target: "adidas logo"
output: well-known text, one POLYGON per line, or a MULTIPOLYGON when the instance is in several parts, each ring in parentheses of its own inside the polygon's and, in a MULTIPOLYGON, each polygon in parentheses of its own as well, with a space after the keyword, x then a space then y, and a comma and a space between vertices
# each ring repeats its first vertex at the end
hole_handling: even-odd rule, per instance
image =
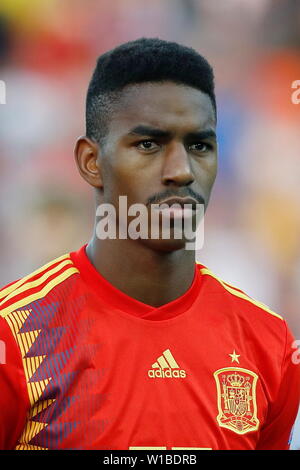
POLYGON ((163 353, 151 367, 153 368, 148 370, 148 376, 151 378, 186 378, 186 371, 180 368, 169 349, 166 349, 163 353))

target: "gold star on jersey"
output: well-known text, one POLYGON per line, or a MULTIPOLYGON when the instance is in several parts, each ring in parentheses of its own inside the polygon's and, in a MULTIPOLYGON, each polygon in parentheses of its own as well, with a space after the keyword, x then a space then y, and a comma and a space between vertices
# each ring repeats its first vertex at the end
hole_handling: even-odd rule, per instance
POLYGON ((237 359, 241 356, 238 354, 236 354, 235 349, 232 354, 229 354, 230 358, 231 356, 232 361, 231 361, 232 363, 235 362, 239 363, 239 359, 237 359))

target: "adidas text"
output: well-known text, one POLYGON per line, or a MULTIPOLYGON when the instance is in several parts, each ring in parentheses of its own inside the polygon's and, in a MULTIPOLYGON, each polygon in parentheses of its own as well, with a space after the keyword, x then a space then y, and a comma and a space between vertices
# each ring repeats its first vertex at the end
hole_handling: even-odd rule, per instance
POLYGON ((152 369, 148 370, 148 376, 151 378, 185 378, 186 376, 186 371, 181 369, 182 370, 174 369, 152 369))

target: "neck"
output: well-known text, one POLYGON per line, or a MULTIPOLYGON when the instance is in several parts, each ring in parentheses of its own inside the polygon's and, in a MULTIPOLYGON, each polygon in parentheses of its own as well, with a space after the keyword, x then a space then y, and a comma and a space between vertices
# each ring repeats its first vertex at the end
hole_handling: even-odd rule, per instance
POLYGON ((159 307, 174 300, 184 294, 192 284, 195 267, 195 252, 190 250, 182 249, 171 252, 156 251, 150 248, 139 240, 112 240, 108 239, 100 240, 94 235, 86 250, 88 258, 101 275, 115 287, 131 297, 153 307, 159 307))

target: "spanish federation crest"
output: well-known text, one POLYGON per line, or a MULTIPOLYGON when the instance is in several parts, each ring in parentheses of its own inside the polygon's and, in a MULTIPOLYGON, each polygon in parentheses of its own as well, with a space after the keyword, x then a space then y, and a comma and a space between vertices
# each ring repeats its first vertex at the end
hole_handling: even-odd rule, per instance
POLYGON ((251 431, 257 430, 259 426, 259 420, 257 416, 256 389, 256 385, 258 378, 257 374, 249 370, 236 367, 230 367, 217 370, 214 374, 217 386, 218 414, 217 419, 219 426, 229 429, 239 434, 244 434, 251 431))

